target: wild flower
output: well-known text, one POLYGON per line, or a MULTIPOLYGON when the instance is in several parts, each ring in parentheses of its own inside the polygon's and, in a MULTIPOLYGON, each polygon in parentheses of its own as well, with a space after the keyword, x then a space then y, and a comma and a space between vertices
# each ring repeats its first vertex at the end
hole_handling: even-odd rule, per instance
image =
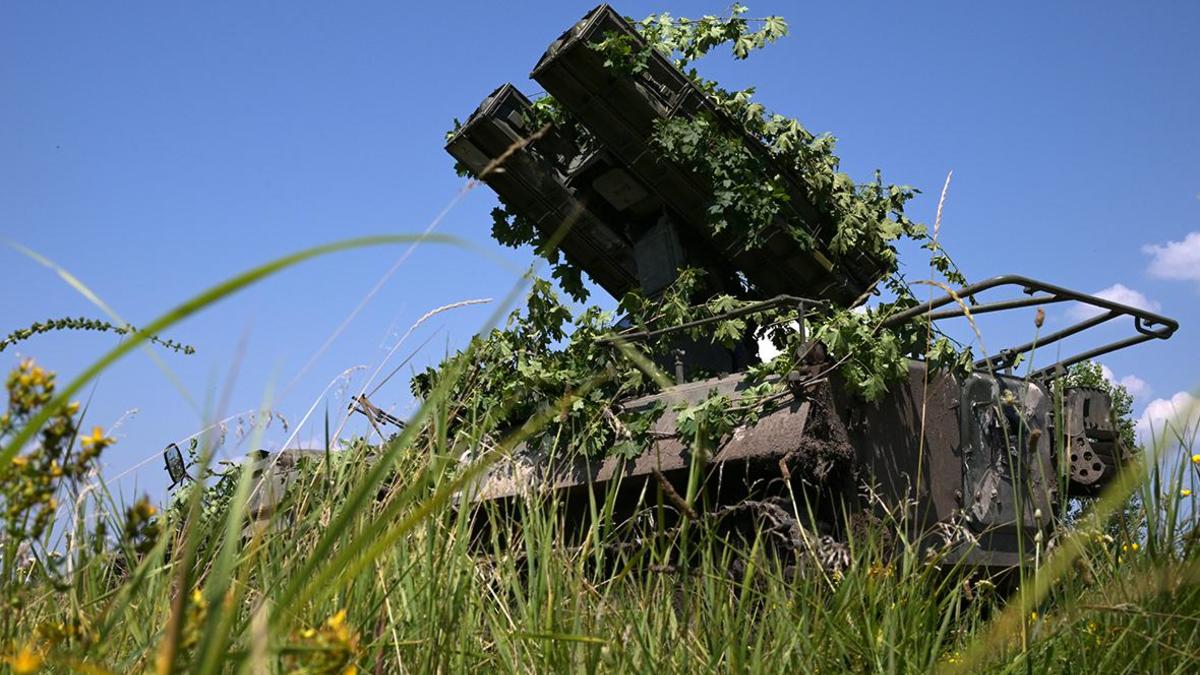
POLYGON ((1100 626, 1094 621, 1088 621, 1085 632, 1089 635, 1091 635, 1094 641, 1097 646, 1102 646, 1105 641, 1103 631, 1100 630, 1100 626))
POLYGON ((103 430, 100 426, 95 426, 91 434, 80 439, 80 443, 82 450, 79 456, 80 460, 89 461, 97 456, 106 448, 116 443, 112 438, 106 437, 103 430))
POLYGON ((45 650, 52 650, 64 644, 72 644, 84 648, 94 645, 100 641, 100 636, 96 629, 79 610, 72 610, 66 619, 50 619, 40 622, 34 629, 33 633, 38 643, 45 650))
POLYGON ((13 655, 4 657, 4 661, 12 668, 12 672, 18 675, 24 675, 38 672, 43 664, 43 656, 26 644, 18 650, 13 655))
POLYGON ((105 436, 103 430, 100 426, 95 426, 92 432, 89 436, 85 436, 80 439, 81 444, 84 449, 90 449, 98 447, 102 448, 112 444, 113 440, 105 436))
POLYGON ((180 646, 185 651, 190 651, 198 645, 203 634, 209 607, 203 593, 200 588, 196 588, 191 593, 185 614, 185 619, 180 646))
POLYGON ((868 568, 867 573, 868 578, 890 579, 894 573, 894 566, 890 563, 885 565, 879 562, 875 562, 868 568))
POLYGON ((148 495, 143 497, 126 509, 125 520, 123 530, 123 540, 135 551, 140 555, 145 555, 152 549, 157 542, 160 531, 160 525, 157 518, 157 509, 151 504, 148 495))
MULTIPOLYGON (((92 435, 81 439, 81 451, 72 456, 71 444, 78 431, 75 417, 80 409, 78 403, 72 403, 57 410, 40 430, 38 441, 31 450, 14 457, 0 491, 2 495, 7 534, 15 540, 38 540, 50 525, 58 505, 56 496, 65 481, 75 481, 92 471, 101 452, 114 442, 97 426, 92 435)), ((8 407, 0 419, 0 438, 8 437, 30 421, 41 409, 52 401, 55 393, 55 374, 39 366, 31 359, 23 359, 10 373, 5 384, 8 396, 8 407)))
POLYGON ((289 672, 328 675, 356 675, 357 669, 355 662, 359 653, 358 637, 347 623, 347 610, 341 609, 326 619, 320 627, 301 630, 298 634, 304 650, 289 658, 289 672))

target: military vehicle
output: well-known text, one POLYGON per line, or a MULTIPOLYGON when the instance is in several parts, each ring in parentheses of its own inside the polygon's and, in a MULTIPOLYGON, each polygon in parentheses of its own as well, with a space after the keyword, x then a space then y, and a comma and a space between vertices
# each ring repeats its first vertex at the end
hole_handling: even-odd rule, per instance
MULTIPOLYGON (((1095 494, 1115 476, 1125 458, 1108 397, 1098 389, 1064 387, 1057 407, 1053 384, 1073 364, 1175 333, 1178 323, 1158 314, 1021 276, 1008 275, 973 284, 886 319, 889 327, 922 318, 935 321, 1072 302, 1090 305, 1095 315, 978 361, 966 377, 931 370, 919 357, 908 361, 908 377, 893 385, 881 401, 867 403, 848 391, 822 344, 806 343, 801 365, 787 376, 788 395, 753 424, 735 429, 714 452, 697 457, 677 433, 672 415, 659 418, 650 447, 636 459, 552 459, 524 447, 474 486, 469 496, 476 503, 510 503, 535 494, 558 493, 569 522, 587 517, 588 496, 608 495, 624 517, 645 506, 647 491, 682 492, 692 470, 702 468, 704 501, 714 513, 747 508, 799 545, 809 538, 843 539, 854 513, 903 505, 911 510, 911 534, 961 532, 957 555, 965 564, 999 567, 1019 565, 1038 532, 1050 529, 1064 499, 1095 494), (1010 372, 1021 358, 1094 327, 1122 319, 1132 320, 1131 337, 1073 354, 1018 378, 1010 372), (795 499, 812 508, 806 523, 795 522, 795 499), (1003 299, 982 299, 987 292, 1008 290, 1003 299), (1062 452, 1056 451, 1055 437, 1067 440, 1062 452)), ((818 218, 799 187, 803 177, 773 166, 788 181, 789 201, 781 220, 805 224, 814 244, 803 248, 779 226, 751 246, 727 230, 718 235, 705 225, 712 186, 653 151, 651 136, 660 120, 704 114, 720 120, 723 116, 693 82, 656 51, 638 73, 615 70, 591 44, 616 35, 641 46, 639 32, 608 5, 598 6, 553 42, 530 74, 588 133, 586 144, 557 125, 534 126, 531 101, 510 83, 497 87, 448 140, 446 151, 495 191, 507 208, 526 218, 606 291, 616 297, 634 289, 654 298, 685 265, 706 270, 712 294, 753 287, 758 301, 735 311, 744 316, 785 305, 805 311, 827 302, 844 307, 864 299, 886 271, 883 261, 853 254, 832 265, 827 247, 834 227, 818 218)), ((672 364, 678 384, 656 395, 619 403, 625 411, 702 400, 712 392, 735 393, 748 386, 744 369, 758 361, 755 337, 749 333, 734 350, 683 338, 698 322, 651 332, 624 332, 628 342, 679 333, 672 364), (713 378, 688 379, 695 372, 721 374, 713 378)), ((760 141, 746 134, 744 144, 768 164, 774 161, 760 141)))
MULTIPOLYGON (((591 497, 612 499, 614 517, 631 518, 647 507, 647 493, 675 495, 675 511, 692 508, 678 501, 694 471, 701 476, 701 500, 710 514, 733 515, 738 527, 764 525, 797 550, 844 540, 856 515, 903 507, 911 540, 939 546, 952 537, 956 558, 969 565, 1006 569, 1025 563, 1036 534, 1049 531, 1064 499, 1094 495, 1115 477, 1129 449, 1122 446, 1108 396, 1097 389, 1053 386, 1071 365, 1175 333, 1178 322, 1150 311, 1021 276, 1006 275, 969 285, 885 319, 885 328, 920 319, 938 321, 1073 302, 1093 308, 1089 318, 978 360, 967 376, 932 370, 917 354, 907 362, 908 374, 880 400, 869 404, 849 391, 823 344, 805 341, 796 368, 786 376, 787 394, 754 423, 737 428, 711 453, 696 454, 678 434, 672 414, 658 418, 649 447, 634 459, 552 458, 523 446, 461 494, 460 504, 506 507, 534 495, 557 494, 565 522, 585 522, 591 497), (1022 358, 1098 326, 1129 319, 1131 336, 1067 356, 1018 378, 1011 370, 1022 358)), ((656 52, 638 73, 615 71, 590 44, 615 34, 641 45, 637 30, 608 5, 600 5, 553 42, 532 70, 532 77, 588 131, 587 143, 554 125, 535 126, 531 100, 509 83, 495 89, 449 139, 445 150, 558 246, 562 253, 614 298, 636 289, 651 299, 664 291, 684 266, 705 270, 709 294, 755 290, 750 303, 726 314, 654 331, 624 331, 619 338, 631 342, 673 336, 671 355, 660 363, 677 381, 660 393, 618 403, 624 411, 699 402, 715 391, 734 395, 748 386, 745 370, 759 361, 756 337, 748 332, 733 349, 687 338, 685 330, 785 306, 797 309, 802 332, 805 313, 826 303, 846 308, 867 298, 888 269, 885 262, 864 254, 842 255, 835 266, 828 248, 834 225, 822 221, 800 187, 805 179, 777 166, 789 193, 785 214, 752 245, 730 230, 715 235, 705 222, 712 189, 703 179, 653 152, 651 139, 656 123, 673 117, 723 116, 692 81, 656 52), (804 224, 812 243, 803 247, 783 231, 785 222, 804 224)), ((276 476, 252 510, 261 518, 294 477, 294 458, 285 453, 281 461, 255 460, 276 476)), ((745 145, 769 166, 775 161, 758 140, 746 134, 745 145)), ((177 451, 166 462, 175 482, 184 477, 177 451)), ((362 409, 374 423, 401 425, 398 419, 375 419, 372 406, 362 409)), ((822 564, 838 565, 836 544, 831 558, 822 564)))

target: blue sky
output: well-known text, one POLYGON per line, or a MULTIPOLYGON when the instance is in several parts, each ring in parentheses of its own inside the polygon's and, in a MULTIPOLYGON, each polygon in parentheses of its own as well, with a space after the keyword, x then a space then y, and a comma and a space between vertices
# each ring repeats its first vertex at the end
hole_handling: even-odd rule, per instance
MULTIPOLYGON (((0 15, 0 237, 29 247, 69 269, 126 319, 142 324, 186 297, 268 258, 351 235, 422 232, 463 187, 442 147, 443 133, 503 80, 537 93, 527 74, 547 44, 592 4, 561 2, 420 4, 382 3, 5 3, 0 15)), ((972 280, 1012 271, 1157 307, 1184 325, 1174 339, 1103 358, 1104 364, 1138 391, 1137 412, 1166 410, 1200 382, 1195 336, 1200 278, 1200 41, 1199 3, 812 3, 754 2, 750 15, 782 14, 790 22, 792 36, 741 64, 718 58, 700 64, 703 73, 735 88, 753 83, 766 106, 838 137, 844 170, 864 181, 879 167, 887 180, 924 189, 910 211, 930 223, 945 175, 954 170, 940 237, 972 280)), ((172 329, 167 336, 198 347, 194 356, 158 351, 187 396, 144 354, 133 354, 103 375, 96 386, 88 421, 108 428, 124 416, 106 460, 111 477, 224 414, 256 408, 271 390, 274 408, 295 424, 313 407, 312 423, 298 438, 320 437, 326 398, 335 421, 345 403, 321 394, 338 374, 360 364, 354 392, 413 322, 432 307, 467 299, 504 296, 533 257, 496 246, 488 236, 493 195, 479 188, 453 207, 435 230, 471 241, 475 250, 424 246, 411 253, 310 369, 303 368, 405 251, 400 247, 352 252, 305 264, 222 303, 172 329)), ((98 310, 50 271, 8 246, 0 248, 0 331, 59 316, 101 316, 98 310)), ((23 353, 69 377, 115 344, 110 336, 74 333, 38 337, 0 355, 5 370, 23 353)), ((458 308, 430 319, 397 349, 389 365, 429 339, 412 363, 423 366, 466 341, 495 307, 458 308)), ((625 14, 723 12, 722 3, 630 2, 616 6, 625 14)), ((155 461, 119 482, 121 490, 161 496, 166 480, 155 461)), ((1033 311, 988 329, 995 345, 1028 337, 1033 311)), ((405 378, 397 376, 373 398, 402 412, 411 406, 405 378)), ((1054 310, 1049 325, 1065 323, 1066 311, 1054 310)), ((266 444, 287 439, 274 425, 266 444)))

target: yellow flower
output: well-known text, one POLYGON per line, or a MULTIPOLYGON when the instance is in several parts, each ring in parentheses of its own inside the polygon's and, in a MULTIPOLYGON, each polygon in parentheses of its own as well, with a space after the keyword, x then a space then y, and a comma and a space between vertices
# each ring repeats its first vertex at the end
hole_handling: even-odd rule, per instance
POLYGON ((1193 464, 1200 465, 1200 454, 1195 454, 1191 456, 1191 461, 1193 464))
POLYGON ((339 628, 344 624, 346 617, 346 609, 341 609, 327 620, 327 624, 330 628, 335 629, 339 628))
POLYGON ((80 441, 84 448, 98 447, 102 448, 112 443, 111 439, 104 436, 103 429, 99 426, 95 426, 91 435, 82 437, 80 441))
POLYGON ((14 673, 21 675, 36 673, 41 667, 43 660, 42 656, 27 646, 23 646, 18 653, 11 657, 5 659, 12 667, 14 673))
POLYGON ((286 657, 285 661, 292 665, 288 667, 305 666, 303 672, 318 672, 330 674, 357 675, 354 660, 359 652, 358 639, 347 620, 347 611, 342 608, 324 620, 318 628, 302 628, 296 635, 316 650, 307 650, 295 656, 286 657))
POLYGON ((867 574, 869 578, 874 578, 878 577, 883 578, 890 578, 893 573, 893 569, 891 565, 884 565, 878 562, 874 562, 868 569, 867 574))
POLYGON ((1030 616, 1030 620, 1036 622, 1038 619, 1038 614, 1036 611, 1032 611, 1030 616))
POLYGON ((150 503, 148 497, 144 497, 135 503, 132 510, 134 515, 141 520, 149 520, 158 513, 156 507, 150 503))
POLYGON ((1186 497, 1191 496, 1192 492, 1190 489, 1185 488, 1180 490, 1180 496, 1182 497, 1186 497))
POLYGON ((341 609, 327 620, 326 624, 332 635, 333 639, 339 642, 347 644, 351 643, 354 638, 345 622, 346 616, 346 609, 341 609))
POLYGON ((1131 544, 1131 549, 1135 552, 1139 550, 1140 546, 1137 542, 1131 544))

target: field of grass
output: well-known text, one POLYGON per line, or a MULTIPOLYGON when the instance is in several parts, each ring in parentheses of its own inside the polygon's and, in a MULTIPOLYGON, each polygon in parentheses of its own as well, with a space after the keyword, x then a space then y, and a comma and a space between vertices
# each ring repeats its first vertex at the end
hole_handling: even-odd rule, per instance
POLYGON ((1163 447, 1189 446, 1126 472, 1070 531, 1031 545, 1042 564, 1000 585, 940 558, 878 544, 888 536, 888 519, 851 540, 847 569, 789 574, 755 542, 724 542, 699 521, 649 541, 633 540, 605 518, 606 506, 598 502, 586 523, 561 523, 552 496, 530 501, 515 517, 520 531, 505 543, 487 538, 473 545, 468 510, 456 508, 455 494, 542 421, 535 419, 469 467, 457 462, 472 438, 444 438, 448 376, 400 435, 376 450, 376 462, 354 461, 365 446, 332 454, 308 468, 267 527, 248 527, 245 503, 258 484, 248 467, 223 484, 229 491, 217 502, 192 489, 162 513, 149 503, 117 504, 103 488, 74 492, 28 468, 66 466, 79 435, 94 454, 110 443, 101 430, 78 433, 63 407, 93 377, 141 341, 245 285, 302 259, 341 247, 313 250, 252 271, 179 306, 116 348, 76 380, 61 386, 31 365, 8 382, 20 405, 5 418, 2 456, 6 527, 3 549, 3 659, 12 672, 304 672, 308 673, 503 672, 861 672, 1197 672, 1200 668, 1200 545, 1193 536, 1197 497, 1188 490, 1200 470, 1186 433, 1163 439, 1163 447))

